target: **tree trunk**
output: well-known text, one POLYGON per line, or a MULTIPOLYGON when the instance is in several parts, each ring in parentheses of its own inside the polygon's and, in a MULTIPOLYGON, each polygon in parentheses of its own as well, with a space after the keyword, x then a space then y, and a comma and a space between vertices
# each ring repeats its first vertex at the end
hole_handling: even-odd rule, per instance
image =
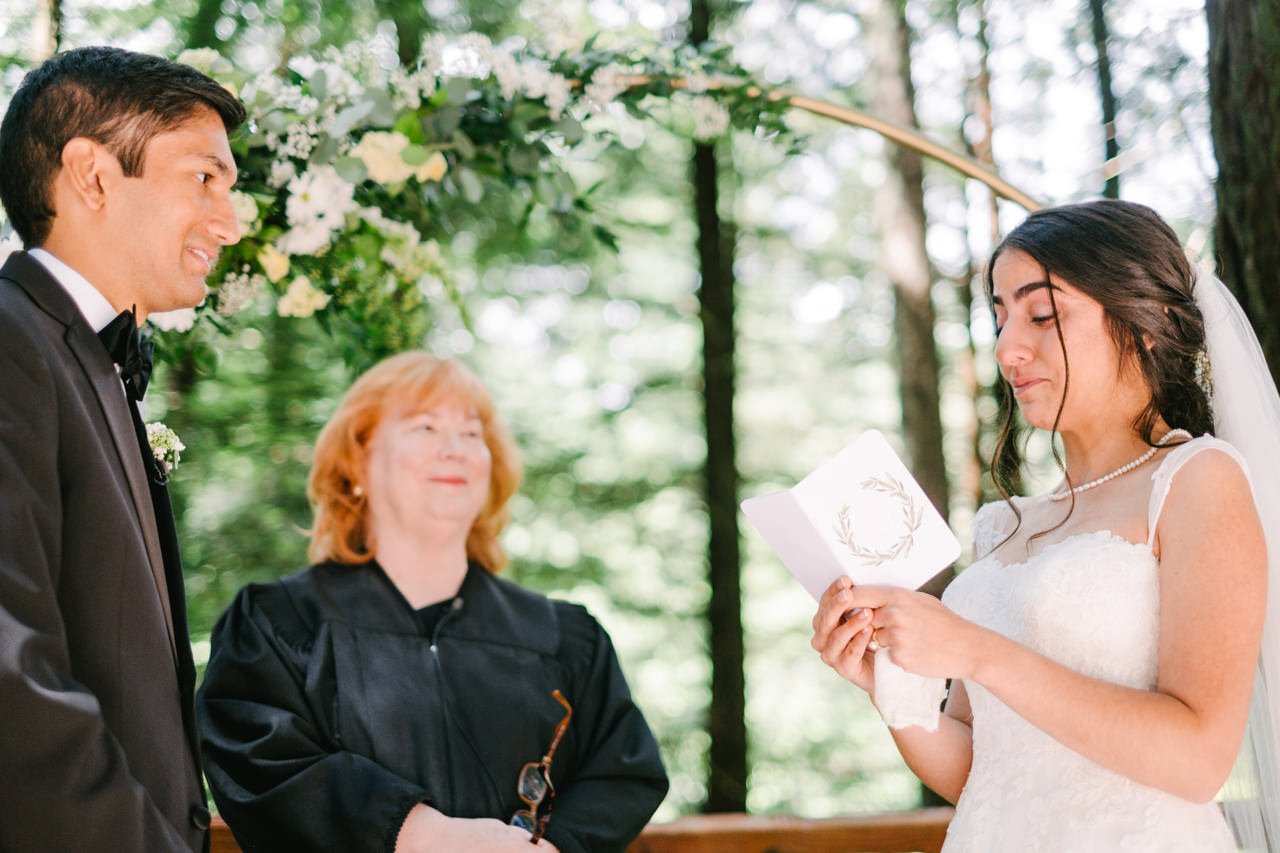
MULTIPOLYGON (((993 148, 994 123, 990 87, 990 44, 988 39, 985 0, 973 0, 972 7, 977 19, 977 65, 967 83, 967 114, 977 119, 981 134, 973 140, 967 134, 961 134, 970 155, 992 171, 996 172, 993 148)), ((960 486, 969 502, 976 508, 988 499, 981 476, 988 465, 983 453, 985 426, 979 414, 981 401, 988 392, 979 381, 977 370, 977 349, 970 329, 963 355, 956 369, 973 403, 974 417, 969 456, 962 470, 960 486)), ((983 261, 970 256, 963 279, 957 285, 958 302, 967 309, 971 309, 976 298, 972 282, 983 270, 983 261)), ((988 191, 985 196, 989 245, 995 246, 1000 238, 998 199, 994 192, 988 191)), ((994 381, 998 383, 1004 380, 997 374, 994 381)))
MULTIPOLYGON (((734 235, 732 224, 722 221, 719 212, 718 162, 714 146, 696 145, 692 166, 695 212, 698 231, 697 245, 701 282, 699 290, 700 318, 703 331, 703 383, 706 448, 705 499, 709 520, 708 568, 710 588, 708 609, 711 692, 708 726, 710 741, 706 812, 745 811, 748 774, 743 635, 741 619, 740 536, 738 525, 738 475, 734 429, 735 358, 734 235)), ((696 45, 708 40, 710 29, 711 10, 708 0, 694 0, 691 9, 690 41, 696 45)))
POLYGON ((1116 137, 1116 100, 1112 87, 1108 45, 1109 37, 1105 14, 1105 0, 1089 0, 1092 31, 1097 60, 1097 71, 1105 146, 1105 181, 1103 189, 1104 197, 1118 199, 1120 190, 1118 164, 1119 146, 1116 137))
POLYGON ((61 37, 62 19, 62 0, 38 0, 32 35, 32 61, 38 63, 53 56, 59 49, 61 37))
MULTIPOLYGON (((875 194, 875 216, 882 247, 877 263, 892 285, 895 298, 894 326, 902 408, 901 417, 908 464, 927 496, 945 519, 948 514, 949 492, 943 451, 939 391, 939 364, 934 338, 935 314, 931 298, 932 272, 926 251, 922 157, 902 146, 892 146, 888 152, 889 167, 884 183, 875 194)), ((874 0, 867 5, 866 35, 871 63, 872 112, 882 118, 908 128, 918 128, 910 70, 910 33, 905 17, 905 0, 874 0)), ((948 569, 922 588, 939 596, 953 575, 948 569)), ((922 783, 921 796, 924 805, 941 805, 944 800, 922 783)))
POLYGON ((375 0, 375 6, 380 17, 391 20, 396 27, 398 57, 401 65, 407 67, 412 66, 417 60, 420 54, 422 40, 427 31, 429 20, 423 4, 420 0, 375 0))
MULTIPOLYGON (((888 150, 889 167, 885 181, 876 193, 875 214, 882 245, 878 264, 892 285, 895 298, 895 336, 902 405, 901 419, 909 466, 924 490, 944 518, 948 515, 949 493, 943 449, 939 401, 939 362, 934 341, 935 315, 931 298, 932 272, 926 251, 922 159, 918 154, 898 145, 888 150)), ((903 0, 876 0, 868 4, 867 32, 872 72, 872 109, 877 116, 906 127, 918 128, 914 105, 914 88, 910 78, 910 35, 905 17, 903 0)))
POLYGON ((1239 300, 1258 335, 1274 377, 1280 382, 1280 234, 1280 97, 1280 1, 1240 2, 1236 0, 1209 0, 1206 4, 1209 34, 1209 90, 1213 144, 1219 169, 1216 184, 1217 214, 1215 244, 1220 275, 1239 300))
POLYGON ((222 0, 198 0, 196 10, 189 20, 187 25, 186 44, 187 48, 210 48, 221 51, 225 48, 226 42, 217 35, 216 25, 221 15, 222 0))

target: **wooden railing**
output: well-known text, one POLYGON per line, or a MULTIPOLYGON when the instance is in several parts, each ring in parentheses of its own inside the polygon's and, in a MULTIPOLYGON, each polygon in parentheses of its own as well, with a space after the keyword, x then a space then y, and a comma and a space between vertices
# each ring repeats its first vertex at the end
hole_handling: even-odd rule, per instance
MULTIPOLYGON (((811 820, 790 817, 729 814, 689 816, 666 823, 649 825, 627 853, 908 853, 912 851, 935 853, 940 850, 953 809, 945 807, 870 816, 811 820)), ((215 816, 212 828, 212 853, 240 853, 240 849, 225 823, 215 816)))

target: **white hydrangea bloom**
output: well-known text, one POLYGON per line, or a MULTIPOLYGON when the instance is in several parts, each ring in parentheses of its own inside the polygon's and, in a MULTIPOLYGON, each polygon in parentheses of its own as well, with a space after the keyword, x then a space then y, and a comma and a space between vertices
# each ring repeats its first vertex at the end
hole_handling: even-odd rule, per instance
POLYGON ((315 118, 302 122, 297 122, 290 124, 284 136, 274 133, 268 133, 266 139, 267 146, 276 155, 283 158, 303 160, 307 159, 318 144, 319 123, 315 118))
POLYGON ((700 140, 709 140, 719 137, 727 130, 730 120, 729 112, 719 101, 709 95, 700 95, 693 97, 690 104, 695 124, 694 137, 700 140))
POLYGON ((230 201, 240 227, 241 234, 246 234, 252 231, 257 222, 259 213, 257 203, 252 196, 237 190, 232 190, 230 194, 230 201))
POLYGON ((387 88, 391 96, 393 106, 397 111, 414 110, 419 109, 424 95, 430 95, 434 90, 434 80, 432 79, 431 89, 424 92, 419 75, 415 73, 410 73, 401 68, 397 67, 391 71, 387 84, 387 88))
POLYGON ((434 80, 439 77, 443 69, 445 49, 449 42, 446 37, 437 33, 427 34, 423 39, 419 56, 419 71, 434 80))
POLYGON ((580 50, 584 43, 580 33, 580 28, 568 14, 568 10, 572 5, 563 0, 528 0, 520 4, 520 15, 532 25, 536 33, 534 41, 543 46, 549 55, 555 56, 580 50))
POLYGON ((597 69, 593 74, 590 82, 583 89, 589 110, 596 113, 603 112, 607 105, 628 88, 628 79, 631 75, 630 69, 617 64, 612 64, 597 69))
POLYGON ((572 89, 570 82, 563 76, 551 74, 547 85, 546 100, 552 119, 556 121, 560 118, 568 104, 572 89))
POLYGON ((552 72, 538 63, 531 60, 525 60, 521 65, 523 80, 523 90, 526 96, 532 99, 544 98, 553 119, 558 120, 568 103, 571 92, 571 85, 565 77, 552 72))
POLYGON ((445 52, 445 72, 454 76, 476 78, 483 78, 489 74, 495 50, 491 39, 483 34, 471 32, 461 35, 445 52))
POLYGON ((228 274, 217 291, 216 310, 218 314, 227 317, 232 317, 267 291, 267 281, 264 275, 249 272, 249 266, 243 266, 240 272, 228 274))
POLYGON ((340 55, 329 51, 323 61, 310 56, 297 56, 290 60, 287 67, 309 80, 314 80, 322 74, 325 80, 325 87, 330 99, 349 101, 363 94, 364 88, 352 73, 339 62, 340 55))
MULTIPOLYGON (((311 168, 291 181, 288 186, 289 196, 286 208, 287 219, 292 227, 290 233, 301 228, 307 231, 321 227, 328 233, 342 228, 347 213, 355 212, 358 208, 354 198, 355 187, 341 177, 332 165, 319 165, 311 168)), ((289 254, 302 254, 310 252, 293 251, 289 254)), ((320 245, 328 244, 328 234, 320 245)), ((312 251, 321 247, 316 245, 312 251)))
POLYGON ((297 169, 295 164, 288 160, 276 160, 272 162, 268 179, 268 184, 274 189, 278 189, 293 180, 297 174, 297 169))
POLYGON ((278 239, 276 245, 279 250, 287 255, 304 256, 316 255, 329 246, 335 231, 323 221, 316 219, 308 223, 293 227, 278 239))
POLYGON ((165 312, 153 312, 147 316, 147 321, 160 330, 168 331, 185 332, 193 328, 196 318, 196 308, 184 308, 165 312))
POLYGON ((175 59, 177 63, 189 66, 207 75, 216 70, 225 70, 230 69, 231 65, 219 52, 211 48, 197 48, 185 50, 175 59))
POLYGON ((497 81, 504 99, 511 101, 520 90, 522 82, 522 73, 520 65, 510 53, 503 51, 495 51, 492 58, 492 74, 497 81))
MULTIPOLYGON (((0 264, 1 266, 10 254, 23 248, 21 240, 16 233, 12 233, 0 239, 0 264)), ((0 223, 3 223, 3 219, 0 219, 0 223)))
POLYGON ((187 448, 175 431, 169 428, 162 422, 156 421, 145 425, 146 434, 151 451, 158 463, 162 464, 165 474, 171 473, 178 465, 180 461, 180 453, 187 448))
POLYGON ((435 72, 425 67, 423 67, 413 72, 410 77, 420 94, 420 98, 427 98, 433 95, 437 88, 437 78, 435 72))
POLYGON ((712 83, 712 78, 703 72, 695 71, 687 74, 684 78, 684 87, 686 91, 692 94, 700 94, 709 91, 712 83))
POLYGON ((325 307, 330 301, 330 296, 315 288, 305 276, 300 275, 295 278, 286 292, 277 303, 277 313, 282 317, 310 317, 317 311, 325 307))

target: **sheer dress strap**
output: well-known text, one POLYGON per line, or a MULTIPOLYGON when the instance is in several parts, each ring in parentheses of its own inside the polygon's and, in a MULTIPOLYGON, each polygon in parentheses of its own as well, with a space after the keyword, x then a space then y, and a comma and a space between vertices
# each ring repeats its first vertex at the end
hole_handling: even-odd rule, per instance
POLYGON ((1004 538, 1012 530, 1015 517, 1009 505, 1003 499, 983 504, 975 513, 972 524, 973 534, 973 557, 975 561, 988 555, 1004 538))
POLYGON ((1174 448, 1166 455, 1152 475, 1153 486, 1150 497, 1148 512, 1148 547, 1154 547, 1158 522, 1176 474, 1189 460, 1199 453, 1208 450, 1217 450, 1227 454, 1238 464, 1248 478, 1248 469, 1244 459, 1237 449, 1227 442, 1212 436, 1206 435, 1191 440, 1174 448))

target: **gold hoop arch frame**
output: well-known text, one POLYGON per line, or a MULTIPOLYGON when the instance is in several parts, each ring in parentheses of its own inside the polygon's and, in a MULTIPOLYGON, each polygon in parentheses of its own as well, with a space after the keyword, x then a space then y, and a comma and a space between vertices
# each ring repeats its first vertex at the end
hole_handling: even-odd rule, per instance
MULTIPOLYGON (((999 196, 1020 205, 1029 212, 1040 209, 1043 205, 1028 194, 972 158, 943 146, 919 132, 872 116, 859 110, 834 104, 820 99, 751 87, 747 91, 753 98, 763 94, 769 101, 784 101, 789 107, 874 132, 888 140, 939 162, 948 167, 984 184, 999 196)), ((639 85, 653 81, 650 76, 631 77, 627 82, 631 85, 639 85)), ((687 88, 687 79, 677 78, 670 81, 673 88, 687 88)), ((724 88, 721 84, 713 80, 707 83, 707 89, 724 88)))
POLYGON ((1001 197, 1019 204, 1029 212, 1040 209, 1042 205, 1031 196, 1008 182, 974 159, 949 149, 918 132, 869 115, 860 111, 812 98, 770 91, 766 96, 771 100, 785 101, 790 107, 838 121, 842 123, 868 129, 897 144, 936 160, 970 178, 980 181, 1001 197))

